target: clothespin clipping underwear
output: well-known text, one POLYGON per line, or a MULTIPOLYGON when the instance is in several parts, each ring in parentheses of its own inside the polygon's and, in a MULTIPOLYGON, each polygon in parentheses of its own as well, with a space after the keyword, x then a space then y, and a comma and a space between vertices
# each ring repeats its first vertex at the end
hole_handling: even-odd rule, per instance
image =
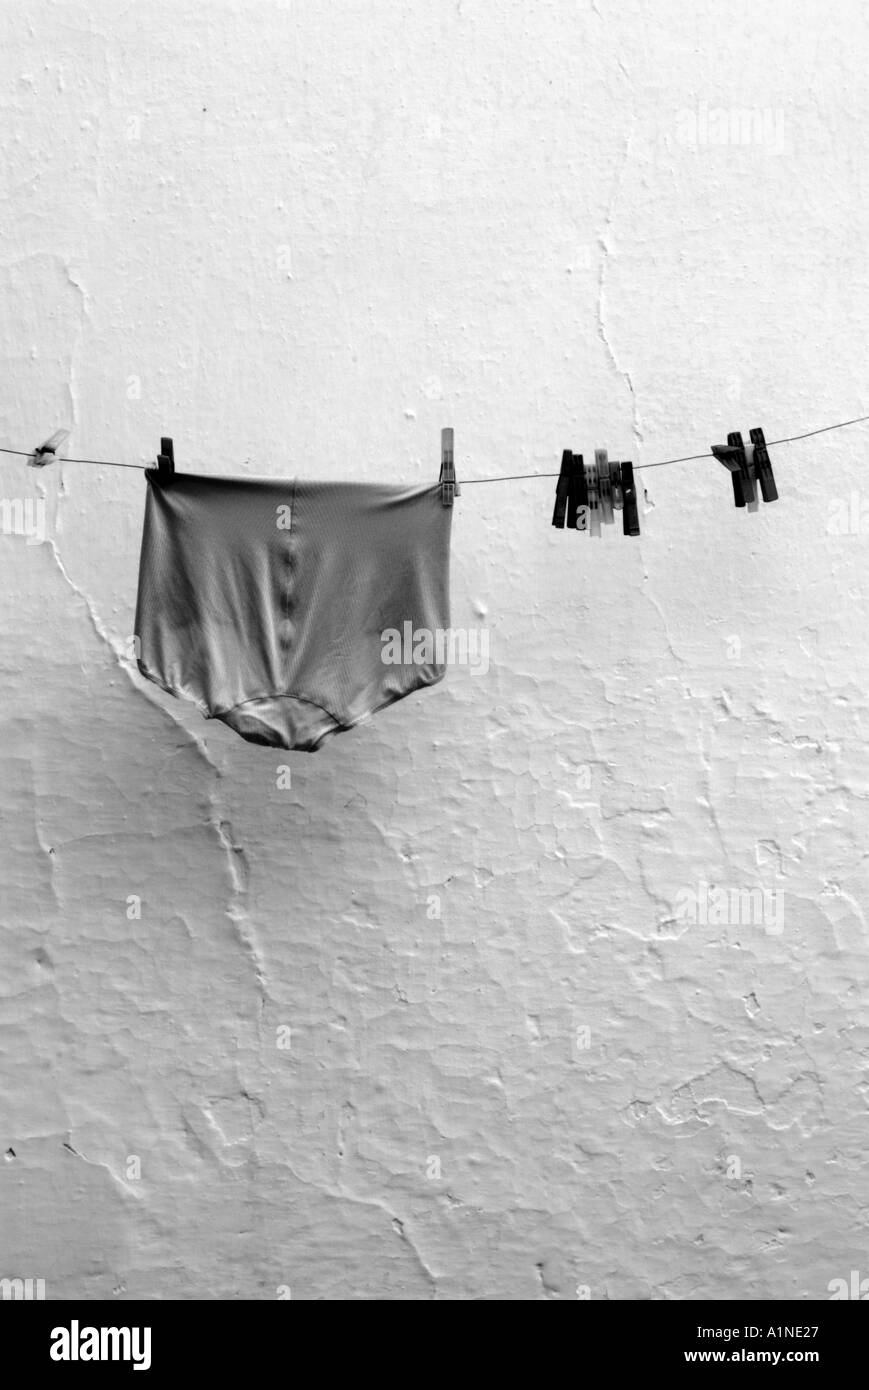
POLYGON ((28 465, 32 467, 43 467, 56 461, 59 449, 65 444, 70 435, 70 431, 66 429, 59 429, 43 444, 35 449, 33 454, 28 460, 28 465))
POLYGON ((174 445, 171 437, 161 437, 161 450, 157 457, 156 468, 159 480, 165 484, 174 476, 174 445))
POLYGON ((454 429, 445 427, 441 432, 442 445, 441 450, 441 466, 439 480, 441 495, 442 505, 446 507, 453 507, 454 498, 461 496, 460 487, 456 479, 454 463, 454 429))

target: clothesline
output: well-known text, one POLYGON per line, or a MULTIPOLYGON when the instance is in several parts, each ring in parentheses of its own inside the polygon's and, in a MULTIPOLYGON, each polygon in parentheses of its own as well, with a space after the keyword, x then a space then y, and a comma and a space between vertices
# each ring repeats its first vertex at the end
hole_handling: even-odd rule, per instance
MULTIPOLYGON (((869 421, 869 415, 840 422, 795 435, 766 441, 767 448, 807 439, 818 435, 869 421)), ((526 474, 506 475, 484 478, 468 478, 462 475, 459 479, 462 486, 476 484, 529 479, 559 477, 557 471, 526 474)), ((634 472, 641 470, 715 457, 709 450, 698 454, 634 465, 634 472)), ((144 471, 153 465, 129 463, 113 460, 100 460, 72 458, 64 458, 65 462, 90 464, 96 466, 111 466, 132 468, 144 471)), ((29 458, 34 456, 35 450, 21 451, 0 446, 0 453, 29 458)))

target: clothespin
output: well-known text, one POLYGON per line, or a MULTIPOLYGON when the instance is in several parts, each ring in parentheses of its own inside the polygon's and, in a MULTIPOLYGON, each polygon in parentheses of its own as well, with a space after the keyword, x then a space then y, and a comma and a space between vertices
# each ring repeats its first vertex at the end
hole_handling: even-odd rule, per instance
POLYGON ((597 449, 595 453, 595 460, 597 468, 601 518, 602 524, 613 525, 614 517, 612 493, 611 466, 606 449, 597 449))
POLYGON ((572 454, 572 490, 570 500, 570 508, 572 520, 568 523, 581 532, 587 530, 589 513, 588 498, 588 491, 583 456, 579 454, 572 454))
MULTIPOLYGON (((728 443, 728 446, 711 445, 711 453, 730 471, 735 507, 744 507, 746 503, 742 485, 742 475, 744 463, 744 449, 728 443)), ((729 434, 728 440, 732 439, 729 434)))
POLYGON ((585 465, 585 481, 587 492, 588 522, 589 536, 601 537, 601 508, 600 481, 598 457, 600 453, 605 451, 595 450, 595 462, 585 465))
POLYGON ((746 508, 750 511, 757 511, 758 507, 756 480, 752 464, 753 456, 753 444, 745 446, 740 432, 733 432, 728 435, 728 445, 735 447, 742 450, 741 473, 741 484, 746 508))
POLYGON ((622 496, 623 534, 635 537, 640 535, 637 492, 634 476, 632 461, 623 461, 618 465, 619 471, 619 480, 622 496))
POLYGON ((461 495, 460 487, 456 479, 454 463, 454 430, 450 428, 443 428, 441 434, 441 466, 439 480, 441 487, 441 495, 442 505, 446 507, 453 506, 454 498, 461 495))
POLYGON ((570 529, 586 530, 587 524, 587 494, 582 456, 565 449, 562 456, 562 463, 557 488, 555 510, 553 516, 553 525, 563 524, 558 519, 564 517, 564 525, 570 529))
POLYGON ((161 437, 161 448, 156 460, 156 471, 161 482, 168 482, 174 473, 174 451, 173 440, 169 437, 161 437))
POLYGON ((612 501, 614 510, 623 510, 624 500, 622 485, 621 463, 616 461, 611 461, 611 479, 612 501))
POLYGON ((753 461, 756 474, 759 481, 764 501, 769 502, 777 500, 779 495, 777 489, 765 441, 763 429, 759 427, 750 430, 750 438, 754 446, 754 456, 753 461))
MULTIPOLYGON (((556 488, 556 496, 552 520, 552 526, 563 529, 565 525, 573 482, 573 456, 570 450, 564 450, 562 455, 561 466, 556 488)), ((569 524, 575 525, 575 512, 569 524)))
POLYGON ((71 431, 64 429, 59 429, 43 444, 35 449, 33 455, 28 461, 29 466, 36 467, 43 467, 57 460, 58 451, 69 437, 71 431))

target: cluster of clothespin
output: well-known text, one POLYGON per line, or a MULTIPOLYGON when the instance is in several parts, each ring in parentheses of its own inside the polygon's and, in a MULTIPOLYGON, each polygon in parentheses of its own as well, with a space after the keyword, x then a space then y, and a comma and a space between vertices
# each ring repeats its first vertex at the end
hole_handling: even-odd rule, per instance
POLYGON ((609 460, 607 449, 596 449, 593 463, 584 463, 583 456, 567 450, 563 452, 552 521, 554 527, 578 529, 600 538, 602 525, 613 524, 616 511, 621 511, 624 535, 639 536, 640 532, 636 487, 632 462, 609 460))
MULTIPOLYGON (((606 449, 597 449, 594 454, 594 463, 584 463, 583 457, 568 450, 563 451, 552 521, 556 528, 573 528, 600 537, 602 525, 613 524, 615 512, 621 509, 624 535, 638 536, 640 531, 633 463, 610 461, 606 449)), ((750 432, 750 444, 745 445, 740 432, 730 432, 726 445, 711 445, 711 453, 730 471, 735 506, 753 511, 758 509, 758 484, 764 501, 771 502, 779 498, 763 430, 754 427, 750 432)))
POLYGON ((735 506, 753 511, 758 510, 757 487, 759 482, 764 503, 778 500, 778 493, 762 428, 750 429, 750 444, 746 447, 739 432, 729 432, 727 446, 711 445, 712 454, 730 471, 735 506))

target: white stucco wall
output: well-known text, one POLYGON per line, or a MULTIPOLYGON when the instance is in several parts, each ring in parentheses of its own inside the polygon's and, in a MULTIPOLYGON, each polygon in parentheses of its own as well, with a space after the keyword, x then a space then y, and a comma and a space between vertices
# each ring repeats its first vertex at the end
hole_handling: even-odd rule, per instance
MULTIPOLYGON (((44 1277, 49 1298, 550 1299, 828 1298, 830 1280, 868 1274, 866 1160, 869 1040, 866 816, 868 437, 865 426, 772 451, 782 500, 750 516, 733 509, 727 473, 710 460, 646 472, 642 539, 583 537, 551 528, 553 479, 466 487, 453 519, 453 624, 490 633, 489 673, 462 669, 310 756, 257 748, 142 681, 129 657, 144 495, 141 473, 69 463, 38 473, 3 455, 1 496, 46 501, 46 543, 2 534, 2 813, 0 1276, 44 1277), (766 921, 689 922, 678 908, 700 884, 768 893, 766 921)), ((565 446, 644 462, 700 451, 760 423, 771 439, 867 412, 867 15, 859 0, 768 4, 341 0, 315 3, 5 2, 0 9, 4 211, 0 444, 26 450, 66 424, 71 456, 147 463, 169 433, 181 470, 398 481, 436 479, 441 426, 455 426, 458 477, 555 471, 565 446)))

